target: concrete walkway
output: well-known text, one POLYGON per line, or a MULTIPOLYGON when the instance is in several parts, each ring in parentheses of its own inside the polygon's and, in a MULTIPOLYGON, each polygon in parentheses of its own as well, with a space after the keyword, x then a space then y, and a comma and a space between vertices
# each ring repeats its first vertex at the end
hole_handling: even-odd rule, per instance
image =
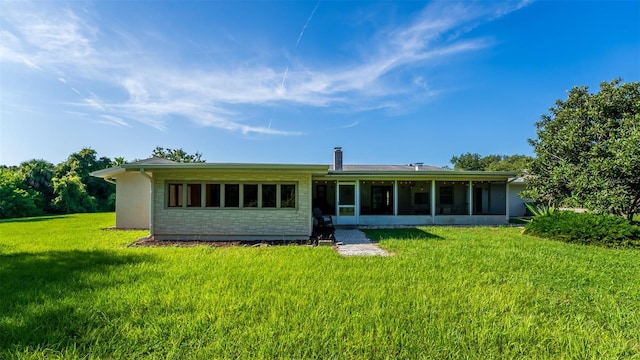
POLYGON ((335 232, 336 248, 339 253, 344 256, 386 256, 390 255, 387 251, 382 249, 368 239, 364 233, 356 228, 336 228, 335 232))

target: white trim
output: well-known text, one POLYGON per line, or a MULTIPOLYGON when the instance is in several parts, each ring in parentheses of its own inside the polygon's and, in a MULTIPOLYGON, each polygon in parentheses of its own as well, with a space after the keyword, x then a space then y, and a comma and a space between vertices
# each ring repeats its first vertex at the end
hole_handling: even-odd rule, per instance
POLYGON ((471 216, 472 216, 473 212, 473 182, 471 179, 469 182, 468 188, 469 186, 468 195, 469 199, 468 208, 468 215, 471 216))
MULTIPOLYGON (((149 179, 150 183, 150 195, 149 224, 149 228, 150 236, 154 236, 154 229, 155 231, 154 222, 154 213, 155 215, 154 208, 154 182, 152 176, 145 172, 144 168, 140 168, 140 173, 144 176, 149 179)), ((163 201, 164 203, 164 198, 163 201)))

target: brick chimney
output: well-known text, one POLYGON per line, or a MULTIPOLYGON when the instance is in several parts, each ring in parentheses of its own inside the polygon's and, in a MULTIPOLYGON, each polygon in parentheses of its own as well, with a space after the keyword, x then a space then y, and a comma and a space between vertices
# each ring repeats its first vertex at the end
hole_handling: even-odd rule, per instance
POLYGON ((334 170, 339 171, 343 170, 343 159, 342 148, 340 147, 335 147, 334 150, 334 159, 333 166, 334 170))

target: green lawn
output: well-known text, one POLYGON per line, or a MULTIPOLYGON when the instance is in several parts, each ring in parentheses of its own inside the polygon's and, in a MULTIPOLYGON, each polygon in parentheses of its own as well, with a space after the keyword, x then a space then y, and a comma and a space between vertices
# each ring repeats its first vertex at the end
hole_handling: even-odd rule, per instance
POLYGON ((126 247, 145 232, 100 230, 115 223, 113 214, 88 214, 0 222, 0 358, 299 358, 373 359, 378 358, 594 358, 640 358, 640 251, 578 246, 521 235, 518 228, 466 228, 432 227, 414 229, 369 231, 369 235, 396 255, 389 257, 341 257, 330 248, 301 246, 212 248, 206 247, 168 248, 134 248, 126 247))

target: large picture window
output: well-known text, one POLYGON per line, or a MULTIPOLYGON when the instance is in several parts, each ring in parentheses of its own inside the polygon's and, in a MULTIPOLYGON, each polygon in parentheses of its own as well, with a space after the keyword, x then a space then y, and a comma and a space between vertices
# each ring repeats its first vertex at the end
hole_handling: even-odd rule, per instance
POLYGON ((233 208, 237 209, 266 208, 297 208, 297 184, 276 184, 230 183, 188 183, 168 182, 167 187, 166 203, 168 208, 233 208))
POLYGON ((240 184, 224 184, 225 202, 225 207, 239 207, 240 201, 240 184))

